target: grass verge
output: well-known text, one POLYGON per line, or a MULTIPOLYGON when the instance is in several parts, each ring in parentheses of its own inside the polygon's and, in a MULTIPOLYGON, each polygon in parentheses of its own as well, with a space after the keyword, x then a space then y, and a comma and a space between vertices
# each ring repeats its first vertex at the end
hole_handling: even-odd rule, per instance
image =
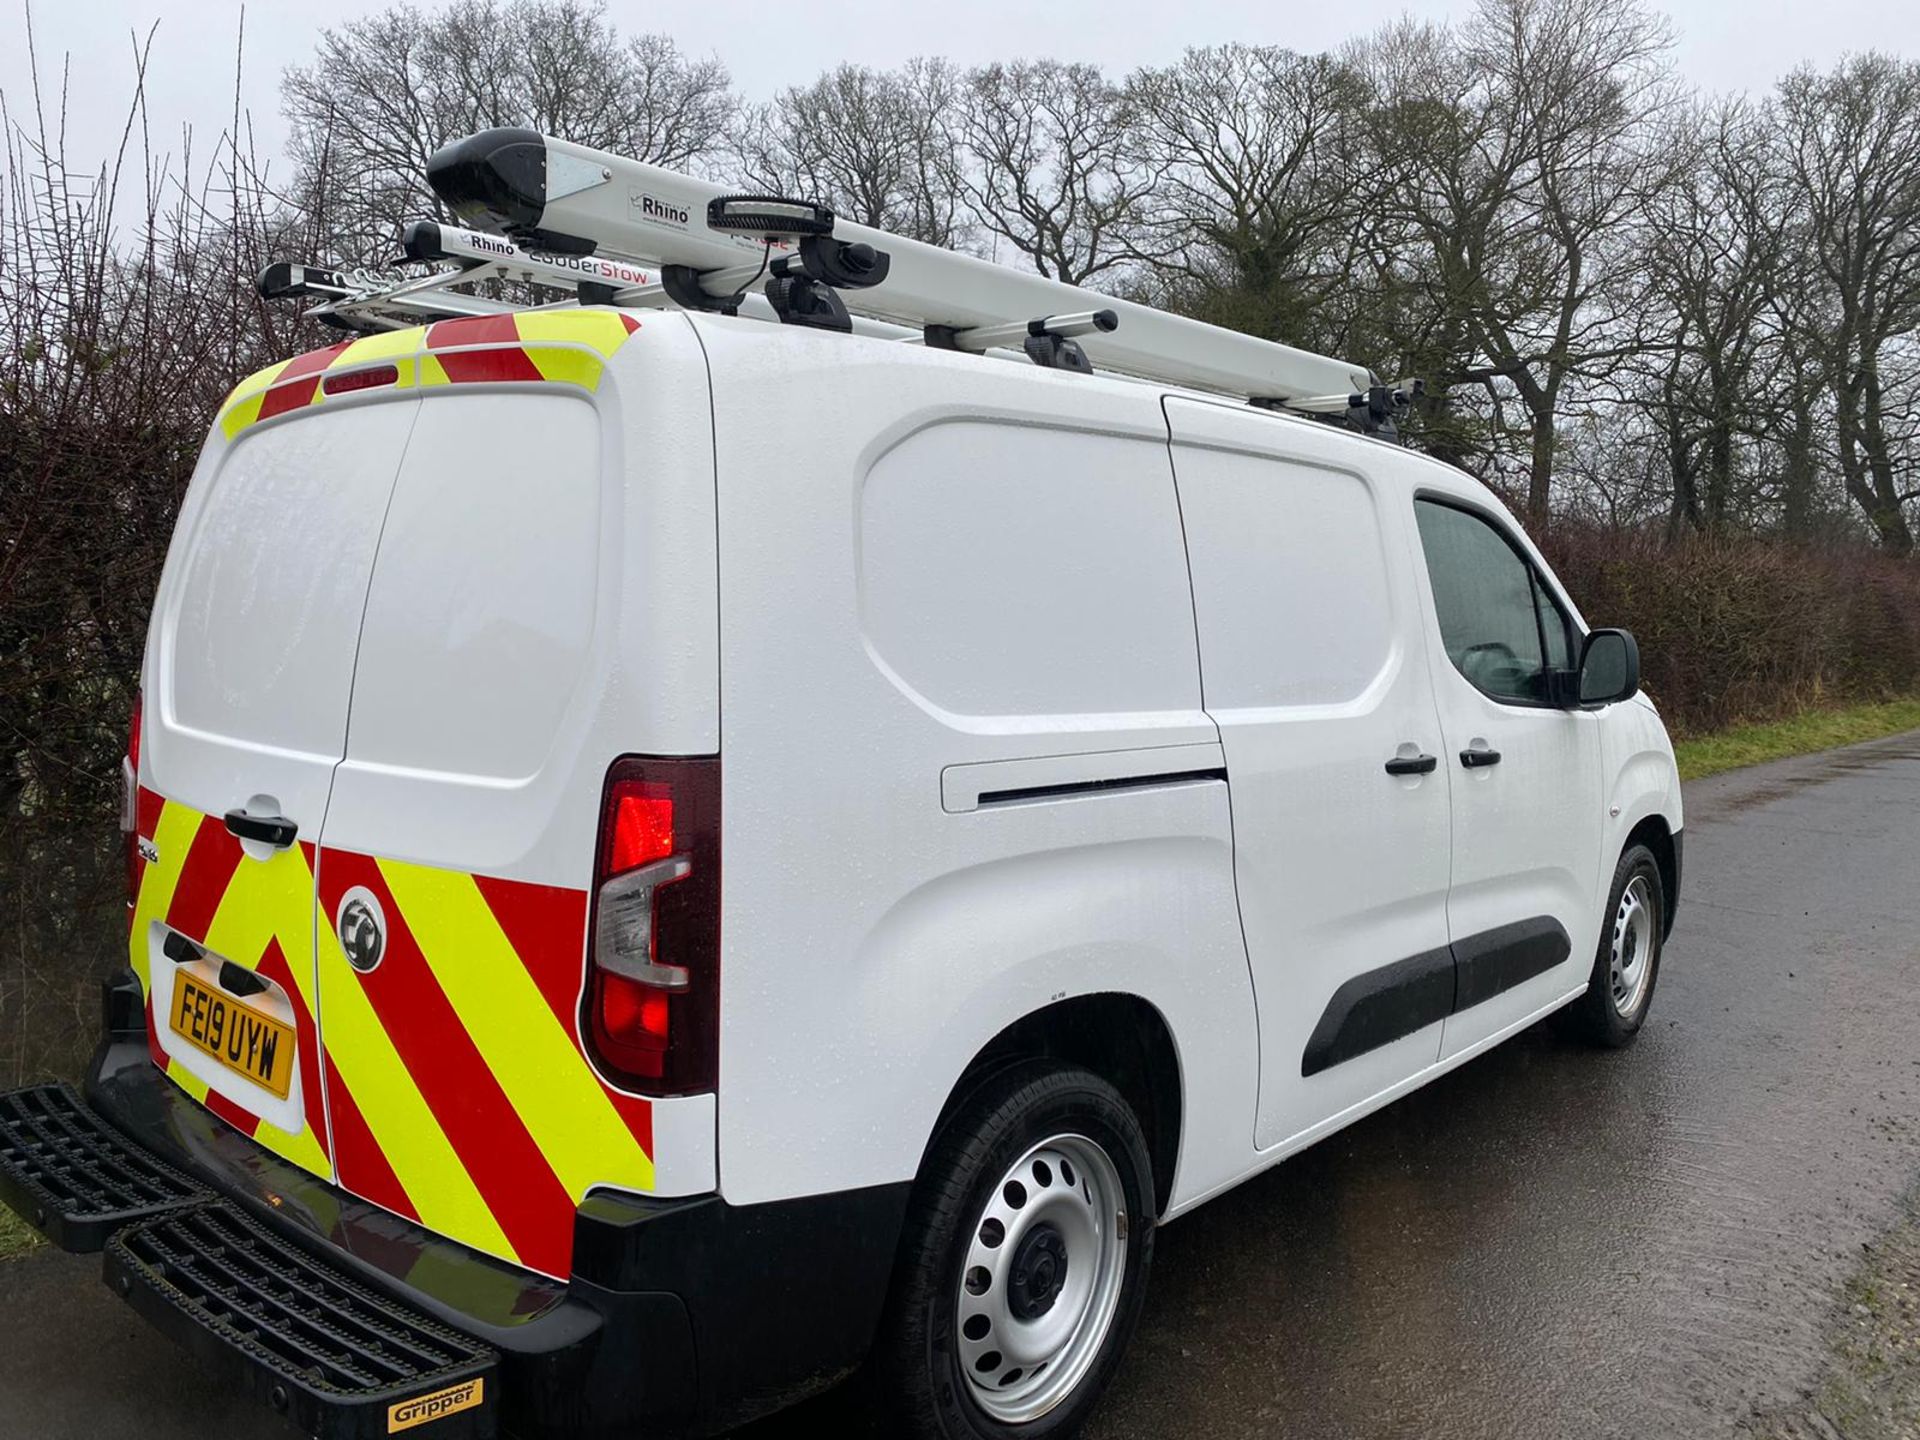
POLYGON ((1828 1352, 1819 1380, 1788 1408, 1753 1417, 1739 1432, 1759 1440, 1909 1440, 1920 1433, 1920 1188, 1904 1200, 1902 1217, 1889 1233, 1866 1247, 1856 1268, 1842 1288, 1828 1332, 1828 1352))
POLYGON ((1675 750, 1681 779, 1691 780, 1738 767, 1820 751, 1920 728, 1920 697, 1830 710, 1813 710, 1783 721, 1741 727, 1676 743, 1675 750))
POLYGON ((36 1249, 43 1243, 38 1235, 10 1210, 0 1204, 0 1263, 26 1254, 36 1249))

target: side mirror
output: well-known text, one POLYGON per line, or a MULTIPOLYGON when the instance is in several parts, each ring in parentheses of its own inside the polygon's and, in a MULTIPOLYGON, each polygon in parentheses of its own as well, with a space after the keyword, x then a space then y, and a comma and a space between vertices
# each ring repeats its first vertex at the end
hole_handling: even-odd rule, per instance
POLYGON ((1640 689, 1640 664, 1637 644, 1630 632, 1620 629, 1599 629, 1587 635, 1582 648, 1578 670, 1578 704, 1584 708, 1596 708, 1629 699, 1640 689))

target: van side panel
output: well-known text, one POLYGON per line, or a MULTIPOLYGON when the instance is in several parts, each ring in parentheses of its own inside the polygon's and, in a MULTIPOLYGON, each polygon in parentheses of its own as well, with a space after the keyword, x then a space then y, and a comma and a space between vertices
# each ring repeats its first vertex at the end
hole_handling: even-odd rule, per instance
POLYGON ((1215 728, 1201 710, 1191 602, 1163 422, 1156 393, 954 356, 902 354, 888 342, 791 334, 774 348, 747 322, 696 320, 714 372, 721 577, 725 883, 720 1112, 722 1193, 736 1205, 911 1180, 944 1102, 972 1058, 1008 1024, 1066 997, 1106 991, 1139 995, 1166 1019, 1178 1049, 1186 1115, 1176 1192, 1246 1168, 1257 1062, 1252 996, 1234 901, 1228 804, 1215 728), (1126 785, 1098 789, 1103 764, 1126 785))
POLYGON ((1233 789, 1238 893, 1260 1010, 1262 1058, 1256 1146, 1267 1152, 1434 1064, 1453 987, 1446 909, 1450 876, 1450 768, 1393 777, 1383 767, 1395 755, 1444 754, 1402 524, 1407 493, 1388 466, 1366 464, 1385 448, 1354 446, 1323 428, 1276 421, 1248 408, 1169 399, 1167 409, 1194 582, 1207 708, 1221 727, 1233 789), (1355 993, 1386 996, 1393 1018, 1361 1041, 1339 1035, 1355 993))

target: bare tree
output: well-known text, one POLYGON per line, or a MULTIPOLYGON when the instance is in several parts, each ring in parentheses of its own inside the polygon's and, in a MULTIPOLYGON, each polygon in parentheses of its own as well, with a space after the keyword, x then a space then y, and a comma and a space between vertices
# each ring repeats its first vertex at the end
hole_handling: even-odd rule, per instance
POLYGON ((1663 179, 1646 139, 1667 98, 1666 26, 1628 0, 1483 0, 1461 31, 1403 28, 1395 39, 1401 53, 1379 65, 1381 138, 1402 166, 1383 198, 1419 233, 1430 254, 1437 302, 1460 318, 1481 362, 1455 379, 1482 383, 1496 408, 1518 404, 1526 446, 1524 465, 1527 511, 1536 526, 1547 523, 1560 418, 1571 385, 1638 350, 1626 281, 1639 262, 1617 242, 1663 179))
POLYGON ((1825 359, 1835 404, 1839 462, 1846 489, 1889 552, 1905 556, 1914 550, 1914 530, 1906 509, 1920 494, 1914 475, 1920 431, 1920 358, 1914 351, 1920 326, 1920 64, 1872 53, 1851 58, 1826 75, 1802 68, 1780 86, 1780 138, 1806 252, 1814 260, 1825 304, 1805 309, 1801 317, 1825 359))
POLYGON ((1759 467, 1738 465, 1740 447, 1760 437, 1769 420, 1766 399, 1779 357, 1776 305, 1784 261, 1779 184, 1769 168, 1764 116, 1744 99, 1682 108, 1661 136, 1670 182, 1653 196, 1633 235, 1645 269, 1641 311, 1664 328, 1643 357, 1654 381, 1649 408, 1661 433, 1672 479, 1668 529, 1721 529, 1737 515, 1757 512, 1757 493, 1736 494, 1744 473, 1750 483, 1759 480, 1759 467))
POLYGON ((962 239, 956 71, 942 60, 914 60, 898 73, 842 64, 809 85, 785 90, 769 104, 749 108, 734 133, 736 168, 744 183, 777 193, 795 194, 830 205, 851 220, 945 246, 962 239))
POLYGON ((239 376, 319 342, 319 326, 268 311, 251 282, 283 220, 246 142, 236 74, 234 129, 206 141, 186 131, 171 155, 151 144, 144 83, 151 32, 134 43, 132 94, 117 149, 102 161, 68 157, 66 73, 48 66, 57 83, 45 84, 27 10, 25 93, 0 94, 0 1087, 77 1067, 91 1041, 91 993, 126 926, 116 829, 120 763, 137 686, 150 604, 187 479, 214 410, 239 376))
POLYGON ((737 108, 726 70, 717 60, 691 60, 663 36, 642 36, 623 42, 599 5, 571 0, 463 0, 433 15, 405 6, 323 31, 313 62, 288 70, 281 91, 295 165, 294 200, 322 220, 342 258, 373 259, 388 255, 396 226, 422 214, 445 217, 424 181, 425 160, 443 143, 481 128, 517 124, 675 168, 696 168, 715 154, 737 108))
POLYGON ((972 162, 961 177, 971 214, 982 230, 1007 241, 1042 274, 1080 285, 1138 255, 1156 177, 1154 169, 1130 153, 1131 103, 1126 91, 1108 81, 1094 66, 1046 60, 990 64, 967 75, 959 113, 963 138, 972 162))
POLYGON ((1157 176, 1152 213, 1163 266, 1173 276, 1173 292, 1209 318, 1298 344, 1316 341, 1317 310, 1350 273, 1357 230, 1351 222, 1360 150, 1351 132, 1361 114, 1364 91, 1350 67, 1328 56, 1304 56, 1276 47, 1226 46, 1190 50, 1173 66, 1136 72, 1128 84, 1138 152, 1157 176))

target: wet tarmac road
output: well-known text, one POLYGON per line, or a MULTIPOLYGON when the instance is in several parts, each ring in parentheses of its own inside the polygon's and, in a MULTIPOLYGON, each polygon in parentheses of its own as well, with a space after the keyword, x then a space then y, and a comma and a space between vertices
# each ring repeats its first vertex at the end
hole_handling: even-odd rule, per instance
MULTIPOLYGON (((1146 1316, 1116 1390, 1088 1430, 1090 1440, 1205 1437, 1671 1437, 1738 1434, 1746 1418, 1797 1399, 1817 1373, 1835 1288, 1920 1167, 1920 733, 1689 786, 1684 898, 1647 1031, 1626 1053, 1586 1052, 1540 1027, 1163 1230, 1146 1316)), ((93 1262, 46 1256, 0 1267, 0 1434, 65 1439, 201 1440, 286 1434, 217 1389, 105 1293, 93 1262)), ((797 1440, 846 1423, 831 1397, 753 1428, 750 1440, 797 1440)))

